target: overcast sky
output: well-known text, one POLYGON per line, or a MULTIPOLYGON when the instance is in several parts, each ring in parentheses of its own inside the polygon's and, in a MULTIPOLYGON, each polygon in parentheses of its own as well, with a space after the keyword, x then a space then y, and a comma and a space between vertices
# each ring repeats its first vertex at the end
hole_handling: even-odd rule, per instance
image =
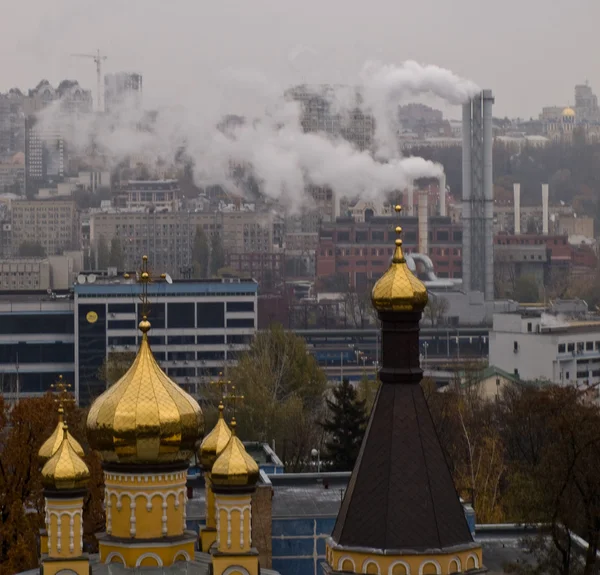
POLYGON ((593 88, 600 94, 600 73, 597 44, 600 4, 599 0, 575 0, 557 5, 546 0, 367 0, 98 0, 31 0, 10 3, 10 14, 0 37, 0 91, 15 85, 26 90, 45 77, 53 83, 72 77, 95 92, 95 70, 93 62, 69 57, 72 52, 93 52, 98 48, 108 56, 104 71, 138 71, 144 75, 144 95, 146 102, 199 103, 223 96, 222 70, 235 69, 262 76, 281 86, 300 81, 348 83, 356 81, 364 62, 372 59, 395 64, 409 59, 445 67, 493 91, 496 97, 495 115, 536 116, 542 106, 573 103, 573 86, 588 79, 593 88))

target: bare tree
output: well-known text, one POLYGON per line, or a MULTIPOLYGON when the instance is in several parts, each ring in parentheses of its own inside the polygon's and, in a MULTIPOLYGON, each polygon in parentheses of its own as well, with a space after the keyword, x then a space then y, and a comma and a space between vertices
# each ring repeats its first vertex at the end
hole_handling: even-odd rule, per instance
POLYGON ((449 310, 449 303, 447 299, 441 296, 429 293, 428 303, 425 308, 424 313, 425 317, 431 322, 432 327, 441 322, 441 321, 449 310))

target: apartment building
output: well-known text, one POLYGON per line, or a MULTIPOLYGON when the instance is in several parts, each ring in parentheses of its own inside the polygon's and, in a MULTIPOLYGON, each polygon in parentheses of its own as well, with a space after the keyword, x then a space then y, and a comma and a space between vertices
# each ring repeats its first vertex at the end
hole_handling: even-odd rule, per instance
POLYGON ((65 200, 52 199, 48 200, 17 200, 11 202, 12 252, 18 255, 19 247, 24 243, 38 243, 44 248, 46 255, 59 255, 65 250, 79 249, 80 237, 79 215, 74 200, 65 200))
POLYGON ((273 251, 273 232, 275 217, 273 213, 266 213, 247 211, 213 212, 135 212, 123 210, 111 210, 90 214, 90 245, 95 249, 101 236, 109 243, 113 237, 119 237, 123 250, 126 268, 134 268, 144 254, 148 255, 152 268, 164 270, 176 278, 182 277, 184 269, 191 265, 192 249, 196 230, 199 226, 209 239, 214 233, 221 236, 225 253, 269 252, 273 251))

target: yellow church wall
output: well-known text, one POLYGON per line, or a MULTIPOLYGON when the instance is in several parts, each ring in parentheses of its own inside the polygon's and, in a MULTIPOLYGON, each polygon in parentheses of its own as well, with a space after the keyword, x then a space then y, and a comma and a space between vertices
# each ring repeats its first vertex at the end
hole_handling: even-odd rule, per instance
POLYGON ((219 551, 230 554, 245 553, 249 551, 251 547, 251 509, 250 496, 238 496, 234 497, 218 495, 216 500, 217 506, 219 540, 219 551))
POLYGON ((185 496, 182 492, 175 494, 169 494, 167 498, 167 525, 168 533, 173 535, 182 534, 184 530, 184 523, 183 519, 185 506, 185 496))
POLYGON ((107 534, 117 537, 141 539, 156 538, 181 535, 184 530, 185 498, 186 482, 187 475, 185 471, 161 475, 106 474, 106 498, 111 502, 107 509, 107 534))
POLYGON ((133 545, 121 544, 109 541, 101 541, 99 547, 101 563, 120 563, 129 568, 144 566, 168 566, 177 561, 188 561, 194 558, 194 551, 195 541, 190 541, 175 543, 165 543, 149 542, 147 546, 137 544, 133 545))
POLYGON ((482 563, 482 549, 478 547, 458 552, 443 554, 442 553, 425 555, 406 555, 398 556, 361 553, 347 550, 332 548, 328 546, 326 555, 328 562, 334 570, 375 575, 446 575, 481 567, 482 563))
POLYGON ((81 559, 79 560, 51 561, 42 561, 41 571, 42 575, 56 575, 62 571, 70 571, 74 572, 78 575, 89 575, 90 569, 89 562, 88 560, 81 559))
POLYGON ((150 538, 158 538, 163 536, 162 529, 162 503, 163 499, 162 494, 158 493, 150 497, 150 503, 149 504, 147 496, 138 496, 136 499, 136 507, 135 511, 136 521, 136 532, 135 536, 137 539, 150 538), (148 505, 151 505, 149 510, 148 505))
POLYGON ((109 496, 111 501, 110 512, 110 534, 117 537, 127 538, 131 537, 130 528, 131 530, 131 500, 129 496, 122 494, 120 498, 118 493, 111 493, 109 496))
POLYGON ((81 507, 73 509, 72 505, 82 504, 82 499, 78 502, 65 503, 59 505, 46 502, 49 525, 49 533, 45 544, 48 555, 52 558, 62 558, 77 557, 82 554, 81 541, 82 528, 81 521, 81 507))
POLYGON ((212 559, 213 575, 222 575, 226 570, 230 569, 228 575, 246 575, 246 571, 250 575, 258 575, 259 569, 258 555, 240 555, 236 556, 218 555, 213 555, 212 559), (238 571, 235 570, 236 566, 242 568, 238 571))

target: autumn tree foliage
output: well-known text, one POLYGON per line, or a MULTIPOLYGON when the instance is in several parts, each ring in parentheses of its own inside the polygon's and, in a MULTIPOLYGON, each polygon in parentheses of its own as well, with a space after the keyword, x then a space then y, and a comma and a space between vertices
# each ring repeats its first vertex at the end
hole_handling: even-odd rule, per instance
MULTIPOLYGON (((44 500, 39 461, 37 455, 40 447, 57 425, 58 419, 54 398, 49 394, 42 397, 21 399, 13 408, 0 395, 0 575, 11 575, 37 566, 39 562, 39 530, 44 527, 44 500)), ((84 503, 84 540, 88 550, 95 550, 94 533, 101 530, 105 520, 102 506, 103 490, 103 479, 98 454, 91 453, 85 442, 85 412, 67 403, 65 407, 67 421, 73 434, 86 450, 86 462, 90 468, 91 476, 88 494, 84 503)))
POLYGON ((600 542, 600 412, 594 398, 574 388, 548 385, 525 384, 506 386, 492 402, 479 396, 476 386, 456 389, 449 393, 432 393, 427 395, 434 420, 460 495, 473 503, 478 523, 504 522, 548 525, 548 531, 531 539, 528 543, 534 562, 529 565, 513 566, 513 571, 526 575, 542 574, 561 575, 590 575, 597 572, 598 565, 597 554, 600 542), (573 533, 585 540, 590 546, 584 551, 574 543, 573 533))
POLYGON ((324 407, 323 396, 328 378, 309 352, 303 339, 292 332, 284 330, 279 324, 273 324, 269 329, 258 333, 254 339, 247 353, 241 355, 237 366, 230 370, 227 376, 244 396, 244 400, 239 404, 237 417, 240 434, 245 439, 275 444, 276 451, 290 471, 302 471, 310 459, 311 449, 320 447, 323 433, 317 424, 322 418, 324 407))

